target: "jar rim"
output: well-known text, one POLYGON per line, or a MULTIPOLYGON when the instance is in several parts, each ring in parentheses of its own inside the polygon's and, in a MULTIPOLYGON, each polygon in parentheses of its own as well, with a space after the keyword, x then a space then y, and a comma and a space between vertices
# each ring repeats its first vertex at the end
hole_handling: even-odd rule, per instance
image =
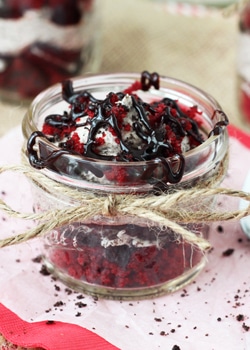
MULTIPOLYGON (((160 75, 160 86, 159 90, 150 88, 147 94, 151 96, 151 99, 159 97, 167 93, 184 100, 192 106, 197 105, 206 118, 207 127, 212 129, 206 131, 206 133, 210 133, 205 141, 200 145, 188 151, 183 153, 187 164, 196 158, 205 153, 214 151, 217 155, 213 154, 209 154, 210 163, 220 161, 224 156, 227 148, 228 138, 226 123, 223 126, 223 122, 227 118, 218 102, 210 95, 199 88, 181 80, 166 76, 160 75), (220 127, 220 132, 217 133, 213 132, 216 127, 220 127)), ((116 87, 117 91, 121 91, 121 86, 129 85, 136 80, 140 79, 141 73, 112 73, 110 74, 89 74, 82 77, 71 78, 75 92, 92 89, 94 91, 97 89, 110 92, 106 89, 110 86, 116 87)), ((24 137, 28 139, 31 133, 36 131, 38 127, 35 122, 34 115, 41 115, 48 104, 48 102, 53 105, 53 102, 62 100, 61 88, 61 84, 58 83, 40 93, 32 102, 23 120, 22 128, 24 137)), ((146 165, 149 167, 159 164, 160 160, 156 159, 132 162, 120 162, 122 161, 113 162, 106 160, 93 159, 85 156, 71 154, 70 157, 74 159, 77 163, 83 162, 94 165, 111 166, 115 168, 123 167, 127 169, 138 168, 146 165)), ((48 141, 44 141, 53 151, 61 149, 48 141)), ((181 182, 188 180, 190 172, 185 170, 181 182)), ((176 156, 166 158, 170 163, 176 161, 176 156)), ((45 170, 47 176, 55 177, 55 174, 51 174, 51 170, 45 170)), ((65 179, 66 174, 64 172, 62 181, 67 183, 73 181, 65 179)), ((191 173, 198 175, 204 171, 197 170, 191 173)), ((208 169, 214 168, 214 164, 209 164, 208 169)), ((67 155, 63 155, 64 160, 67 155)))

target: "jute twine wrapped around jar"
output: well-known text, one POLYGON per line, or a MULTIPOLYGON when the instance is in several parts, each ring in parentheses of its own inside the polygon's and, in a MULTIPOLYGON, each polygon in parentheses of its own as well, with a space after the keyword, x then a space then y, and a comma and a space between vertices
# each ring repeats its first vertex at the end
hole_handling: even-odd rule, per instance
POLYGON ((26 165, 4 166, 0 168, 0 174, 9 171, 22 173, 39 187, 47 192, 61 194, 68 196, 76 201, 77 205, 66 206, 62 209, 57 209, 39 213, 26 213, 18 212, 9 207, 4 201, 0 200, 0 209, 7 213, 11 217, 38 221, 37 225, 21 234, 0 240, 0 247, 10 246, 16 244, 24 242, 36 237, 40 237, 57 227, 74 222, 87 220, 97 215, 116 217, 121 216, 132 216, 149 220, 163 228, 167 227, 175 232, 177 241, 181 238, 185 241, 195 246, 205 252, 211 248, 210 244, 207 240, 193 232, 186 229, 184 225, 190 223, 206 223, 219 221, 238 220, 250 214, 250 203, 245 210, 227 211, 219 211, 211 209, 210 206, 199 206, 199 210, 188 210, 184 203, 197 202, 201 203, 207 198, 222 195, 250 200, 250 194, 244 192, 226 188, 216 187, 221 182, 225 175, 228 167, 228 153, 216 173, 209 180, 203 181, 188 189, 179 189, 170 193, 163 192, 159 195, 149 194, 145 195, 137 194, 103 194, 96 196, 96 193, 92 193, 88 191, 78 190, 72 187, 66 186, 50 179, 41 172, 37 171, 26 165))

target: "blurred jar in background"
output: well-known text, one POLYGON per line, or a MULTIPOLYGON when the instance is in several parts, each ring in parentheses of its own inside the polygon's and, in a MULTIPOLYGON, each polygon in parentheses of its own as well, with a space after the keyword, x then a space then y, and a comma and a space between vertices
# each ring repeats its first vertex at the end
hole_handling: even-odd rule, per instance
POLYGON ((98 0, 1 0, 0 5, 0 98, 15 101, 28 101, 49 86, 74 76, 96 71, 100 62, 100 54, 98 50, 100 25, 98 0))
POLYGON ((241 116, 244 122, 248 123, 250 126, 250 2, 247 2, 243 9, 241 10, 239 18, 239 32, 238 39, 237 62, 237 74, 238 82, 237 80, 238 98, 238 103, 241 116))

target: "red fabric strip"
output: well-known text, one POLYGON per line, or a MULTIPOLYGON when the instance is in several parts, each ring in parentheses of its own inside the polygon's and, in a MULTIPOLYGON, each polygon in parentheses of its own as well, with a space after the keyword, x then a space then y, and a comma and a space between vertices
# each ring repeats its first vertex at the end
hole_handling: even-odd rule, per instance
POLYGON ((46 321, 30 323, 21 319, 15 314, 0 303, 0 333, 11 343, 24 347, 40 347, 47 350, 88 350, 92 349, 99 350, 118 350, 118 348, 114 346, 98 335, 88 330, 77 325, 54 321, 46 321))
POLYGON ((230 136, 235 138, 239 140, 245 147, 250 148, 250 133, 247 133, 242 130, 238 128, 233 125, 229 125, 227 128, 230 136))

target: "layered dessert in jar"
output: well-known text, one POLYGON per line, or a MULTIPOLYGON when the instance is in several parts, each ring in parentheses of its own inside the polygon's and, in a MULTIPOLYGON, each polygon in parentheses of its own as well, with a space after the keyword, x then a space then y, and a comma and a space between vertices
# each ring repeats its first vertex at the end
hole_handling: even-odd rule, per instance
POLYGON ((93 72, 98 66, 98 55, 96 49, 98 45, 97 39, 99 35, 98 10, 97 1, 93 0, 5 0, 0 2, 0 29, 1 37, 0 60, 0 87, 1 97, 10 100, 31 100, 40 92, 51 85, 73 76, 86 72, 93 72))
MULTIPOLYGON (((155 209, 147 210, 148 202, 161 197, 167 199, 171 193, 195 186, 202 181, 206 181, 217 172, 227 152, 227 118, 215 100, 198 89, 180 81, 146 72, 140 74, 116 74, 87 77, 66 81, 45 91, 34 100, 23 122, 23 131, 27 141, 26 154, 33 169, 44 174, 55 186, 39 185, 39 181, 33 185, 35 210, 39 212, 70 207, 84 209, 85 202, 93 211, 59 225, 46 234, 44 255, 47 267, 69 285, 84 292, 103 297, 127 299, 152 296, 176 290, 190 281, 201 270, 205 263, 204 252, 162 221, 161 215, 155 209), (110 197, 118 206, 99 211, 99 203, 110 197), (142 200, 142 208, 132 207, 137 199, 142 200), (57 184, 63 185, 59 191, 57 184)), ((199 237, 207 234, 207 225, 195 222, 181 225, 199 237)), ((181 204, 176 202, 174 210, 195 210, 197 203, 187 201, 181 204)), ((199 207, 209 204, 199 202, 199 207)))

